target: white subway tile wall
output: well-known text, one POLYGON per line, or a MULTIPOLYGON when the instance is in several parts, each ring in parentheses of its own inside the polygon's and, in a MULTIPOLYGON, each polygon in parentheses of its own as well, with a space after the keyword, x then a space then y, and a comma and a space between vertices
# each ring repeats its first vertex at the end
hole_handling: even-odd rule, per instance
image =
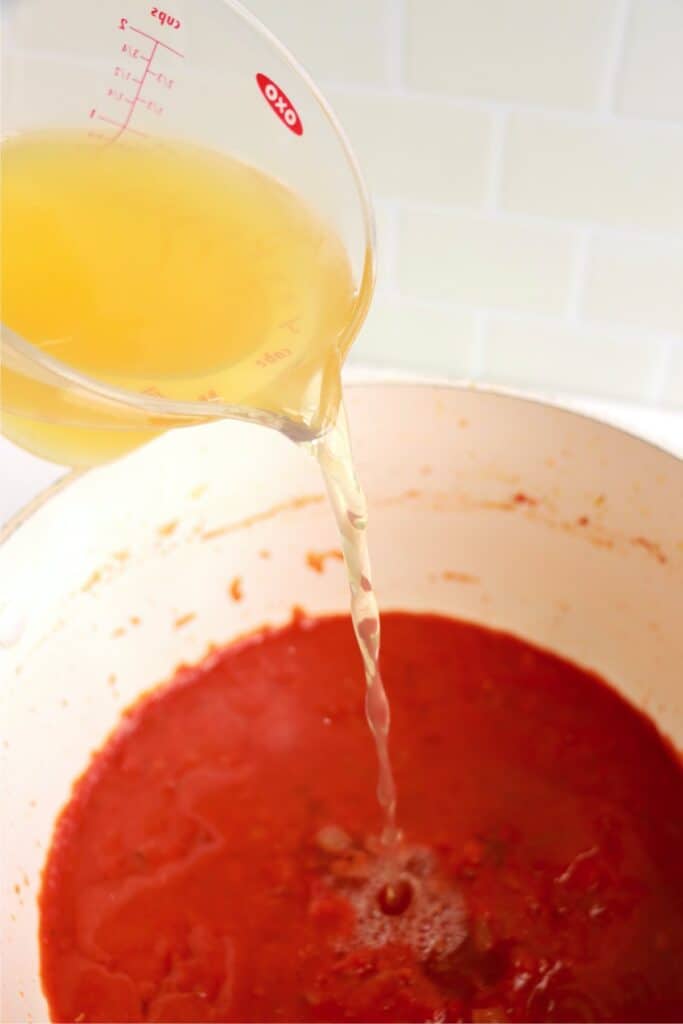
POLYGON ((669 333, 673 336, 683 337, 683 242, 675 242, 643 239, 636 240, 616 236, 594 238, 587 267, 582 312, 585 317, 596 321, 627 324, 654 332, 669 333))
POLYGON ((619 329, 605 330, 553 321, 491 314, 487 318, 487 344, 483 352, 482 373, 515 386, 566 393, 586 394, 638 401, 652 400, 658 383, 660 365, 664 355, 664 347, 655 341, 649 346, 619 329))
POLYGON ((514 112, 510 115, 505 146, 501 204, 503 211, 522 212, 555 219, 683 236, 683 125, 634 124, 624 119, 608 121, 576 115, 555 116, 514 112))
POLYGON ((678 0, 634 0, 624 45, 623 61, 619 77, 616 99, 616 109, 621 114, 634 116, 683 120, 683 54, 680 47, 683 37, 683 4, 678 0))
POLYGON ((357 364, 437 372, 529 389, 620 399, 683 409, 683 0, 374 0, 246 0, 247 4, 309 69, 341 118, 370 185, 377 208, 379 278, 375 303, 350 357, 357 364))
POLYGON ((448 0, 408 0, 406 8, 406 82, 413 88, 448 93, 453 96, 544 105, 553 108, 590 110, 598 100, 603 76, 603 55, 608 45, 618 0, 448 0))
POLYGON ((385 0, 254 0, 245 4, 291 51, 318 82, 337 79, 362 84, 379 84, 387 82, 386 9, 385 0))
POLYGON ((425 199, 447 206, 479 207, 484 201, 491 153, 493 117, 485 111, 461 109, 439 98, 405 95, 353 95, 331 88, 324 91, 342 123, 359 158, 373 194, 399 201, 404 200, 419 201, 425 199), (407 137, 412 151, 411 159, 405 159, 407 137))
POLYGON ((486 214, 455 213, 440 210, 402 209, 399 214, 398 284, 402 293, 426 299, 450 299, 466 307, 520 310, 530 312, 562 314, 567 303, 573 263, 577 241, 576 232, 561 226, 549 226, 526 221, 520 223, 511 218, 503 220, 486 214))
POLYGON ((445 365, 453 375, 463 378, 472 377, 473 369, 471 362, 477 328, 475 314, 447 306, 401 297, 387 297, 379 291, 373 303, 363 330, 363 345, 372 351, 375 365, 382 364, 401 370, 419 369, 427 373, 442 373, 445 365), (416 365, 415 350, 421 347, 423 351, 416 365))

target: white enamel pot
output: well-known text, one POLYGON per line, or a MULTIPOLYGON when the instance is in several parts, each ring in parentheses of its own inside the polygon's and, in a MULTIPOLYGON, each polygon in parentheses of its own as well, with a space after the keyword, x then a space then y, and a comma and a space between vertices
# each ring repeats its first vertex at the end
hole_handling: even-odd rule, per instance
MULTIPOLYGON (((273 432, 244 424, 224 423, 168 434, 112 465, 91 471, 49 497, 6 538, 0 550, 0 620, 8 646, 0 649, 2 760, 2 1020, 46 1020, 47 1012, 39 981, 37 890, 53 823, 75 780, 116 722, 121 710, 183 662, 197 662, 207 649, 263 624, 285 621, 295 603, 314 613, 346 610, 348 598, 341 563, 329 559, 322 573, 313 571, 306 557, 338 546, 317 468, 307 455, 273 432), (239 576, 243 598, 235 601, 230 583, 239 576)), ((683 461, 614 428, 537 402, 482 391, 403 383, 351 387, 347 399, 358 469, 368 495, 375 583, 383 608, 439 611, 508 630, 602 674, 683 746, 683 461)))

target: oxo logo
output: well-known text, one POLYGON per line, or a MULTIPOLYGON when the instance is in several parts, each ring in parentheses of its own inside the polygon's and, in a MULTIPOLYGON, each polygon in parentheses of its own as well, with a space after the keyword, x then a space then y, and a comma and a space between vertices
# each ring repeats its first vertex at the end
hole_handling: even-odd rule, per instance
POLYGON ((269 77, 259 72, 256 76, 256 80, 263 95, 273 110, 283 123, 295 134, 299 136, 303 135, 303 126, 298 113, 284 92, 269 77))

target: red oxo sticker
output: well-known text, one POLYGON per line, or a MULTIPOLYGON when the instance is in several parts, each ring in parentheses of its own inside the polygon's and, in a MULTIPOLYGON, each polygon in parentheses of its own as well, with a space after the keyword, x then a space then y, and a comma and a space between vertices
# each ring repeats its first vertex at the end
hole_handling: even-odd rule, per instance
POLYGON ((284 92, 269 77, 259 72, 256 76, 256 80, 261 91, 270 106, 284 124, 295 134, 299 136, 303 135, 303 126, 298 113, 284 92))

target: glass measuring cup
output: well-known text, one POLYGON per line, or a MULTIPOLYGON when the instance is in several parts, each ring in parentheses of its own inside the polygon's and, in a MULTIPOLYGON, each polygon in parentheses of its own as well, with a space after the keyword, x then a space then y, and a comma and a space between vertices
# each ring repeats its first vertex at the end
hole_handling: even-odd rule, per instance
MULTIPOLYGON (((224 417, 252 420, 280 430, 297 439, 310 439, 326 430, 339 402, 339 367, 367 312, 374 283, 374 230, 369 198, 352 151, 335 117, 304 70, 251 14, 232 0, 179 0, 162 8, 136 0, 101 0, 96 5, 74 0, 57 5, 50 0, 10 0, 3 11, 3 136, 10 144, 37 132, 79 132, 100 147, 103 161, 126 145, 146 144, 163 155, 169 140, 225 155, 257 169, 298 196, 341 242, 353 287, 343 326, 333 338, 296 339, 294 320, 283 321, 281 342, 230 364, 231 336, 225 338, 224 388, 214 387, 205 373, 193 394, 172 383, 166 388, 142 379, 130 383, 65 362, 9 315, 6 296, 3 311, 0 390, 2 431, 11 439, 42 456, 71 465, 88 465, 111 458, 168 428, 224 417), (254 354, 271 389, 235 389, 230 382, 244 372, 254 375, 254 354), (285 386, 294 374, 305 380, 292 402, 285 386), (325 359, 310 348, 327 344, 325 359)), ((202 309, 196 309, 196 330, 202 330, 202 309)), ((170 289, 183 289, 183 280, 164 283, 170 289)), ((112 300, 125 306, 125 294, 112 300)))

